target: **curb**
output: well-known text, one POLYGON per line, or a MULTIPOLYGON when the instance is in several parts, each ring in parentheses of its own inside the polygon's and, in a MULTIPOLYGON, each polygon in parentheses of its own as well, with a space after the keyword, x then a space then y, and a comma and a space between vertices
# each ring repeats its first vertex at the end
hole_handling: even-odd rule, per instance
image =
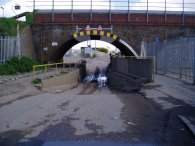
POLYGON ((193 134, 195 137, 195 126, 190 122, 192 121, 190 121, 185 117, 181 115, 178 115, 178 119, 179 117, 183 123, 184 121, 184 125, 185 123, 186 125, 190 130, 193 134))

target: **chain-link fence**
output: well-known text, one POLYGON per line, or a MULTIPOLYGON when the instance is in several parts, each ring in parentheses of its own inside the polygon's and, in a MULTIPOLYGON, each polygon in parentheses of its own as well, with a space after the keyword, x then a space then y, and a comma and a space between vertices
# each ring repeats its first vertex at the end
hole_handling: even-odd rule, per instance
POLYGON ((195 84, 195 37, 188 37, 182 38, 183 37, 179 38, 167 40, 160 42, 156 41, 156 42, 149 43, 146 45, 147 51, 147 56, 155 56, 156 58, 156 63, 155 61, 156 67, 156 72, 162 74, 168 75, 182 80, 190 82, 195 84))

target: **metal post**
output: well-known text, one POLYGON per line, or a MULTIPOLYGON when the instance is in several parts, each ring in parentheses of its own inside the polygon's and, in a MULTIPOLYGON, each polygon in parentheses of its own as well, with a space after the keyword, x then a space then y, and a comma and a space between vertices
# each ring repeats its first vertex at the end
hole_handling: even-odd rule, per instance
POLYGON ((165 15, 164 19, 166 20, 164 20, 166 25, 167 21, 167 4, 166 0, 165 1, 165 10, 164 17, 165 15))
POLYGON ((35 6, 35 0, 33 0, 33 9, 34 11, 36 7, 35 6))
POLYGON ((109 19, 111 23, 111 0, 109 0, 109 19))
POLYGON ((1 8, 3 12, 3 17, 5 17, 4 12, 4 7, 1 6, 1 8))
POLYGON ((54 21, 54 0, 52 0, 52 21, 54 21))
POLYGON ((147 24, 148 22, 148 0, 147 1, 147 24))
POLYGON ((79 31, 78 25, 76 25, 76 33, 80 32, 79 31))
MULTIPOLYGON (((17 44, 18 50, 19 60, 21 56, 20 40, 19 29, 19 21, 17 21, 17 44)), ((16 16, 18 17, 18 15, 16 16)), ((19 18, 17 18, 17 19, 18 19, 19 18)))
POLYGON ((185 12, 184 6, 185 8, 184 1, 184 0, 183 1, 183 6, 182 19, 182 23, 184 26, 185 21, 185 17, 184 10, 185 12))
POLYGON ((73 0, 71 0, 71 19, 73 22, 73 0))
POLYGON ((130 22, 130 13, 129 6, 130 8, 129 0, 128 1, 128 22, 130 22))
POLYGON ((92 21, 92 0, 91 1, 90 5, 91 3, 90 10, 90 21, 92 21))
POLYGON ((19 59, 21 57, 21 53, 20 42, 19 27, 18 15, 13 9, 13 7, 15 7, 16 10, 19 10, 20 8, 20 6, 18 5, 17 5, 13 6, 12 7, 12 11, 16 14, 17 18, 16 21, 17 19, 17 46, 19 59))

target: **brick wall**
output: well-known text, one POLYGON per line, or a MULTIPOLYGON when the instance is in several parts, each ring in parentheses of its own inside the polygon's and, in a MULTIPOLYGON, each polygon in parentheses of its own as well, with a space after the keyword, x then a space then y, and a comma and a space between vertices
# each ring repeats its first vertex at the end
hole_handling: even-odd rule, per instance
MULTIPOLYGON (((150 42, 154 41, 156 37, 159 37, 161 41, 162 40, 172 37, 185 36, 190 36, 195 35, 195 27, 170 26, 165 26, 145 25, 124 25, 120 24, 122 25, 113 25, 113 33, 117 35, 123 40, 127 43, 140 55, 141 40, 142 42, 143 38, 148 42, 150 42)), ((75 33, 76 29, 76 25, 72 24, 46 24, 42 25, 33 25, 32 27, 34 42, 37 57, 44 62, 48 62, 47 61, 52 55, 60 45, 67 41, 73 33, 75 33), (56 42, 59 44, 56 46, 52 46, 52 42, 56 42), (43 48, 48 48, 48 52, 43 50, 45 49, 43 48)), ((86 28, 86 25, 79 25, 79 27, 86 28)), ((95 25, 90 25, 97 28, 99 24, 95 25)), ((108 28, 109 25, 104 26, 108 28)))

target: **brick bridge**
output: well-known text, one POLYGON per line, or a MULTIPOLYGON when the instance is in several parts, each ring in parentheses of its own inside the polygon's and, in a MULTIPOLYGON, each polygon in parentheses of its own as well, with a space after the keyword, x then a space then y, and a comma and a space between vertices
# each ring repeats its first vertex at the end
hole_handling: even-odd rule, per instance
POLYGON ((61 60, 63 56, 70 48, 79 43, 88 40, 101 40, 112 44, 118 48, 124 55, 137 56, 140 54, 140 50, 141 42, 143 39, 149 42, 154 41, 157 37, 161 40, 167 39, 172 37, 189 36, 195 36, 195 14, 185 14, 185 18, 181 13, 167 13, 165 14, 161 12, 145 13, 141 11, 137 11, 129 13, 125 11, 112 11, 112 14, 108 11, 93 10, 93 14, 88 10, 74 10, 74 14, 72 11, 58 10, 38 10, 35 15, 35 19, 31 29, 33 33, 36 52, 38 59, 44 62, 48 59, 50 61, 55 62, 61 60), (109 30, 105 30, 101 31, 95 30, 86 31, 85 29, 88 24, 91 28, 96 28, 100 25, 104 28, 112 28, 109 30), (81 28, 80 30, 76 29, 77 27, 81 28))

